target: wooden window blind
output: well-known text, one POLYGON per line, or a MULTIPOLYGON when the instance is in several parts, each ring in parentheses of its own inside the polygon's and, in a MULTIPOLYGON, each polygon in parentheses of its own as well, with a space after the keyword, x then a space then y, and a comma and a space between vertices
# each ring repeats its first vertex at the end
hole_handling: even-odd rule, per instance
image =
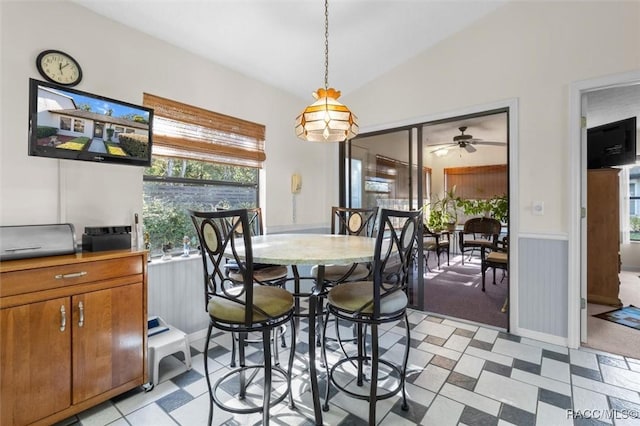
POLYGON ((477 166, 466 167, 444 168, 446 189, 450 190, 455 184, 456 188, 456 195, 463 199, 489 199, 495 196, 499 196, 507 194, 507 164, 499 165, 477 166))
POLYGON ((154 109, 153 136, 153 154, 248 167, 261 168, 266 157, 264 152, 265 134, 265 126, 260 124, 221 114, 146 93, 143 93, 143 105, 154 109))

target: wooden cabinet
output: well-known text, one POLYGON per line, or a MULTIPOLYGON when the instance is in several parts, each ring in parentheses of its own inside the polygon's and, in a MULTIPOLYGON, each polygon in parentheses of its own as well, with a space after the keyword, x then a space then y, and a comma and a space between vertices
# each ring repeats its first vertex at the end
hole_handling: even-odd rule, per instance
POLYGON ((128 390, 147 382, 146 351, 146 335, 147 265, 145 252, 131 251, 114 251, 9 261, 0 263, 0 392, 1 396, 0 425, 52 424, 128 390))
POLYGON ((622 306, 619 296, 620 248, 619 187, 619 169, 609 168, 588 170, 587 195, 587 298, 589 302, 614 306, 618 307, 622 306))

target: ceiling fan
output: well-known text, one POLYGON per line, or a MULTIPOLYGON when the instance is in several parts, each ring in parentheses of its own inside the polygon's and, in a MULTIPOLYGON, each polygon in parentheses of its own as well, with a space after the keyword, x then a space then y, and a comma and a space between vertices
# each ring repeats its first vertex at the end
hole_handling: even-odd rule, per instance
POLYGON ((462 126, 458 128, 461 134, 453 137, 453 142, 448 143, 431 145, 433 147, 439 147, 429 152, 432 153, 444 152, 446 155, 446 150, 450 147, 457 146, 466 150, 467 152, 472 153, 476 151, 476 148, 472 145, 483 145, 506 146, 506 142, 486 141, 476 138, 469 134, 464 134, 468 127, 462 126))

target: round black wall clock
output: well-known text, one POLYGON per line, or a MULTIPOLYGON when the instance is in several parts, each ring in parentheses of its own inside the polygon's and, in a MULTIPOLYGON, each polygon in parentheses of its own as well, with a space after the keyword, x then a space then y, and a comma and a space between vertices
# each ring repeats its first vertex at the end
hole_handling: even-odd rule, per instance
POLYGON ((36 61, 36 65, 39 72, 45 79, 51 82, 66 86, 75 86, 82 80, 82 71, 78 62, 71 56, 61 51, 55 50, 45 50, 38 55, 36 61))

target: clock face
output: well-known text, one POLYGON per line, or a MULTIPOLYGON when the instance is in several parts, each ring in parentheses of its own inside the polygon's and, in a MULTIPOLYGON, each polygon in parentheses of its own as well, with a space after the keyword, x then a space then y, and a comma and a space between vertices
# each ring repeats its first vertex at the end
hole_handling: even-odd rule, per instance
POLYGON ((37 58, 36 63, 39 72, 44 78, 52 82, 68 86, 73 86, 79 83, 82 77, 82 72, 80 66, 77 61, 67 54, 63 52, 55 50, 48 50, 40 53, 37 58))

